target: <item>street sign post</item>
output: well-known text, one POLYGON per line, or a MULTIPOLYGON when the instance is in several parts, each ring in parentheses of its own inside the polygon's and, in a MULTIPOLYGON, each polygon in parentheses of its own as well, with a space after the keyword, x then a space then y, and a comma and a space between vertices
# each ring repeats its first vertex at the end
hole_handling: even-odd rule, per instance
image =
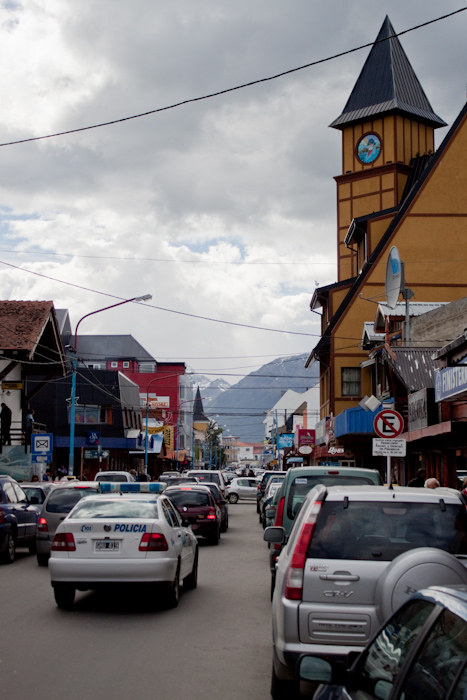
POLYGON ((395 439, 403 432, 404 426, 404 421, 402 415, 393 409, 384 409, 375 416, 373 425, 375 433, 380 437, 373 439, 373 456, 387 456, 387 482, 390 488, 392 483, 391 468, 391 460, 392 456, 405 456, 406 452, 406 441, 401 439, 395 439))

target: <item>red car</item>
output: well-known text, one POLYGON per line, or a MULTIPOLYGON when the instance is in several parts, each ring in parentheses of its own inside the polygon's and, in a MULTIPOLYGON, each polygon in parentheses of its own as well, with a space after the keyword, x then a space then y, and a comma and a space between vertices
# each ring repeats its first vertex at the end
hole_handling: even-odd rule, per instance
POLYGON ((208 487, 200 485, 192 485, 188 484, 185 485, 169 487, 163 492, 175 505, 184 520, 189 522, 192 530, 196 537, 205 537, 212 545, 218 545, 220 539, 221 525, 221 513, 208 487))

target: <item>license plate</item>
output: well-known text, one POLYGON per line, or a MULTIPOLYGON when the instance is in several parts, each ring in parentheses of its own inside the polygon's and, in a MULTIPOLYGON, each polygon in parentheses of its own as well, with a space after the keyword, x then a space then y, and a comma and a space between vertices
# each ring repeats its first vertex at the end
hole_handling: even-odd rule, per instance
POLYGON ((119 550, 119 541, 113 540, 97 540, 95 543, 95 550, 98 551, 106 550, 117 551, 119 550))

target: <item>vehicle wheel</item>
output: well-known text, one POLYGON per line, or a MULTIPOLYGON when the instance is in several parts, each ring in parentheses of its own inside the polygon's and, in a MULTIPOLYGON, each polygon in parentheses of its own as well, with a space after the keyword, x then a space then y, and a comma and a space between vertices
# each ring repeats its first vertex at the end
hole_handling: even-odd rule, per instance
POLYGON ((220 533, 225 533, 227 529, 227 518, 221 525, 220 531, 222 532, 220 533))
POLYGON ((271 601, 272 601, 275 588, 275 575, 271 574, 270 594, 270 597, 271 601))
POLYGON ((261 513, 260 512, 259 500, 258 502, 257 500, 256 509, 257 514, 261 513))
POLYGON ((228 495, 228 497, 229 503, 234 504, 235 504, 238 502, 239 498, 237 494, 236 493, 232 493, 228 495))
POLYGON ((259 522, 261 525, 262 521, 262 515, 260 510, 258 511, 259 515, 259 522))
POLYGON ((177 569, 174 581, 166 593, 165 599, 166 607, 169 608, 174 608, 178 606, 179 601, 180 591, 179 570, 177 569))
POLYGON ((219 543, 220 537, 220 533, 218 529, 215 534, 215 535, 210 538, 209 539, 210 544, 214 546, 218 545, 219 543))
POLYGON ((65 585, 54 586, 54 595, 56 603, 59 608, 66 609, 70 609, 73 605, 75 597, 75 588, 71 586, 65 585))
POLYGON ((48 566, 49 555, 47 554, 41 553, 37 553, 36 558, 37 556, 37 561, 38 565, 43 567, 48 566))
POLYGON ((300 696, 299 683, 295 681, 281 679, 277 677, 273 663, 271 682, 271 690, 270 690, 273 700, 297 700, 300 696))
POLYGON ((183 583, 184 589, 191 590, 195 589, 197 587, 198 567, 198 550, 196 550, 193 566, 192 572, 185 578, 183 583))
POLYGON ((16 544, 15 540, 11 532, 8 534, 7 545, 5 551, 1 555, 1 561, 6 564, 10 564, 14 562, 16 550, 16 544))
POLYGON ((263 515, 261 521, 261 522, 263 529, 266 529, 267 524, 266 522, 266 518, 264 514, 263 515))
POLYGON ((28 549, 30 554, 36 554, 37 552, 37 545, 35 540, 32 544, 28 545, 28 549))

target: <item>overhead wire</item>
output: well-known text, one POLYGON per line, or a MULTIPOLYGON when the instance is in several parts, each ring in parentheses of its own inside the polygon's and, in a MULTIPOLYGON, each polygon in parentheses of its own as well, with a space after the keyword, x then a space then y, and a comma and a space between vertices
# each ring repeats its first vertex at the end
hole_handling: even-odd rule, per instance
MULTIPOLYGON (((370 42, 348 50, 337 53, 331 56, 316 60, 300 66, 267 77, 254 80, 229 88, 198 97, 186 99, 173 104, 151 110, 141 113, 96 124, 41 136, 32 137, 8 142, 0 143, 0 147, 10 146, 25 143, 53 138, 113 125, 174 109, 189 104, 213 98, 259 84, 269 82, 290 74, 348 55, 382 42, 389 41, 390 37, 370 42)), ((463 7, 444 15, 422 23, 393 35, 398 37, 443 20, 465 11, 467 7, 463 7)))

